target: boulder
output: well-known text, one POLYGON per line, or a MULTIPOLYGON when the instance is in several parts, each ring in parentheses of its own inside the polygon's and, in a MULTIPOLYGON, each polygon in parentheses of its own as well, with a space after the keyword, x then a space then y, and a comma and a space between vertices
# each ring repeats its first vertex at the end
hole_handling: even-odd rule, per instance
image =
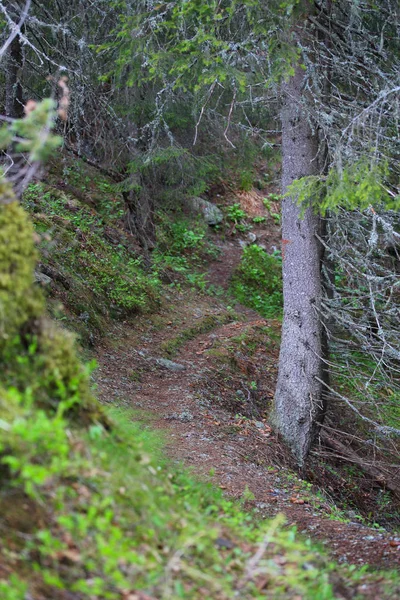
POLYGON ((52 283, 52 279, 50 277, 39 271, 35 270, 34 272, 34 276, 37 283, 41 284, 43 286, 49 285, 52 283))
POLYGON ((210 202, 199 197, 192 197, 185 200, 189 209, 194 213, 202 215, 205 221, 208 225, 213 226, 220 224, 223 220, 223 214, 221 210, 216 206, 210 202))
POLYGON ((186 370, 185 366, 178 363, 176 363, 167 359, 159 358, 161 359, 156 359, 156 363, 160 366, 174 372, 178 372, 186 370))

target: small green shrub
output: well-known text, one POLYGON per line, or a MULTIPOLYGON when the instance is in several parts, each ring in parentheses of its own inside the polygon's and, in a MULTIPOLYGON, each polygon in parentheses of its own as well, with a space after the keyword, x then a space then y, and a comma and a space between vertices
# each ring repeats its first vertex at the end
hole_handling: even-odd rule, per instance
POLYGON ((218 250, 207 237, 207 226, 204 222, 175 217, 173 220, 168 213, 159 213, 160 222, 157 247, 153 255, 153 259, 155 272, 161 275, 166 271, 170 271, 181 276, 192 286, 203 292, 206 288, 205 274, 197 271, 202 268, 206 261, 217 256, 218 250))
POLYGON ((242 259, 232 278, 231 289, 234 296, 243 304, 256 310, 266 317, 275 317, 281 315, 282 301, 282 290, 281 259, 279 255, 270 255, 264 250, 258 246, 251 245, 244 249, 242 259))
POLYGON ((239 186, 240 190, 245 191, 249 191, 252 189, 253 185, 254 175, 252 171, 250 170, 244 170, 240 173, 239 180, 239 186))
POLYGON ((242 209, 240 203, 233 203, 235 204, 229 206, 226 210, 226 216, 228 220, 232 222, 236 225, 246 218, 247 216, 246 212, 242 209))
POLYGON ((226 217, 228 221, 234 224, 233 228, 233 232, 238 232, 243 233, 247 232, 252 229, 252 225, 247 221, 248 217, 247 213, 242 209, 240 203, 236 203, 229 206, 225 209, 226 217))
POLYGON ((267 197, 263 198, 263 203, 266 209, 267 209, 271 216, 274 220, 276 225, 280 225, 281 223, 281 216, 279 213, 273 212, 272 203, 273 202, 279 202, 282 200, 282 196, 278 194, 274 193, 270 193, 267 197))
POLYGON ((156 251, 161 255, 176 256, 184 256, 192 258, 199 258, 204 251, 207 251, 207 242, 206 238, 207 230, 207 226, 204 222, 191 220, 183 217, 172 216, 166 213, 160 212, 158 216, 159 222, 158 246, 156 251))

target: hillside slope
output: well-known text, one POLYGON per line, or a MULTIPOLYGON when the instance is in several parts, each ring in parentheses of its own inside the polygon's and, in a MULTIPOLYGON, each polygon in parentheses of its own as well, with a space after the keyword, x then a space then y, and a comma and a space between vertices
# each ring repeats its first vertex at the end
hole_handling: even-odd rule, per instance
MULTIPOLYGON (((399 583, 394 574, 370 574, 340 566, 277 517, 271 520, 258 517, 276 512, 273 498, 265 495, 256 515, 247 509, 261 500, 250 487, 259 477, 250 462, 237 460, 248 448, 274 441, 260 411, 259 396, 253 388, 254 407, 246 407, 240 393, 231 407, 243 413, 239 419, 230 418, 223 407, 214 411, 204 385, 209 362, 222 359, 231 364, 229 341, 234 333, 245 346, 247 333, 256 332, 251 339, 256 350, 270 338, 262 367, 270 363, 271 375, 262 391, 271 395, 278 322, 267 324, 255 312, 239 307, 234 312, 214 286, 214 296, 203 295, 205 277, 198 268, 210 256, 204 227, 195 222, 185 227, 174 253, 166 243, 161 267, 149 277, 140 265, 140 257, 123 243, 105 242, 104 217, 69 194, 56 195, 54 183, 48 188, 31 187, 23 202, 31 209, 42 254, 34 283, 33 230, 26 215, 15 201, 0 204, 0 298, 4 315, 0 349, 2 372, 0 438, 1 469, 0 514, 1 555, 0 566, 0 590, 3 600, 165 599, 178 598, 242 598, 313 599, 395 597, 399 583), (97 375, 101 405, 89 390, 92 368, 79 362, 71 336, 59 326, 76 326, 83 321, 82 339, 96 344, 100 368, 97 375), (213 472, 217 483, 237 499, 226 497, 218 487, 197 479, 174 461, 186 459, 189 451, 199 472, 213 472), (115 307, 115 303, 137 292, 136 282, 143 282, 144 305, 115 307), (143 417, 130 409, 141 409, 159 420, 154 429, 143 426, 143 417), (147 301, 154 287, 161 311, 134 316, 152 310, 147 301), (49 306, 58 326, 46 316, 42 286, 47 292, 49 306), (182 360, 186 369, 176 374, 167 360, 182 360), (232 431, 239 434, 234 451, 226 446, 232 431), (122 269, 129 254, 133 257, 134 274, 122 269), (122 282, 116 302, 110 291, 115 283, 122 282), (99 308, 103 318, 92 330, 90 325, 99 308), (163 287, 158 276, 168 274, 173 283, 163 287), (170 424, 169 433, 160 433, 156 426, 170 424), (182 437, 179 444, 172 443, 173 435, 182 437), (48 281, 42 265, 48 266, 48 281), (64 309, 55 303, 65 300, 64 309)), ((397 545, 391 546, 388 536, 375 536, 375 546, 388 551, 378 567, 391 567, 397 545)), ((243 373, 259 386, 243 355, 234 354, 234 373, 243 373)), ((271 466, 262 486, 276 485, 286 495, 271 466)), ((286 490, 301 502, 304 493, 293 484, 286 490)), ((222 376, 209 378, 210 386, 226 381, 222 376)), ((295 521, 294 513, 287 512, 290 521, 295 521)), ((183 228, 172 226, 175 235, 183 228)))

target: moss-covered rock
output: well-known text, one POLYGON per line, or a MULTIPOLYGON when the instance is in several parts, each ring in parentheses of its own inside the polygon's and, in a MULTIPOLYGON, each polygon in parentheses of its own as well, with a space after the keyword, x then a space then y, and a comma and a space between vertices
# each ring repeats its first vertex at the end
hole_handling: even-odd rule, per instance
POLYGON ((30 323, 31 325, 44 311, 44 301, 39 289, 34 284, 33 272, 37 256, 34 247, 32 226, 26 214, 13 196, 10 188, 3 183, 0 187, 0 353, 5 350, 6 345, 30 323))
POLYGON ((102 412, 101 407, 90 390, 89 373, 82 363, 78 360, 76 352, 75 338, 72 333, 61 329, 48 319, 42 319, 38 340, 38 348, 41 379, 48 395, 48 402, 56 404, 60 400, 68 399, 72 412, 76 412, 80 418, 84 417, 86 422, 102 418, 102 412))

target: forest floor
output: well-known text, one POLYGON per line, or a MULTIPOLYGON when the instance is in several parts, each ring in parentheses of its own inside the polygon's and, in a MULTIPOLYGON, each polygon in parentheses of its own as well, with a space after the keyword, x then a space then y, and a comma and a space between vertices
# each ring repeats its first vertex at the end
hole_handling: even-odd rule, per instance
MULTIPOLYGON (((191 468, 194 473, 211 481, 228 495, 241 501, 262 519, 280 513, 305 536, 321 543, 327 553, 337 561, 361 566, 367 564, 379 569, 397 569, 400 561, 400 536, 347 518, 333 506, 328 494, 318 493, 291 468, 287 450, 268 425, 265 413, 260 413, 259 400, 271 401, 274 393, 279 346, 279 322, 262 319, 256 312, 236 304, 233 309, 220 299, 203 293, 172 288, 159 314, 142 317, 115 325, 97 351, 98 370, 96 377, 99 396, 103 402, 132 407, 136 412, 134 418, 142 420, 145 426, 162 430, 165 441, 165 450, 170 459, 191 468), (261 385, 258 378, 261 369, 263 376, 261 385)), ((231 273, 240 260, 241 248, 237 241, 231 239, 220 243, 220 257, 209 265, 208 282, 227 288, 231 273)), ((375 598, 374 584, 359 590, 363 597, 375 598)))

